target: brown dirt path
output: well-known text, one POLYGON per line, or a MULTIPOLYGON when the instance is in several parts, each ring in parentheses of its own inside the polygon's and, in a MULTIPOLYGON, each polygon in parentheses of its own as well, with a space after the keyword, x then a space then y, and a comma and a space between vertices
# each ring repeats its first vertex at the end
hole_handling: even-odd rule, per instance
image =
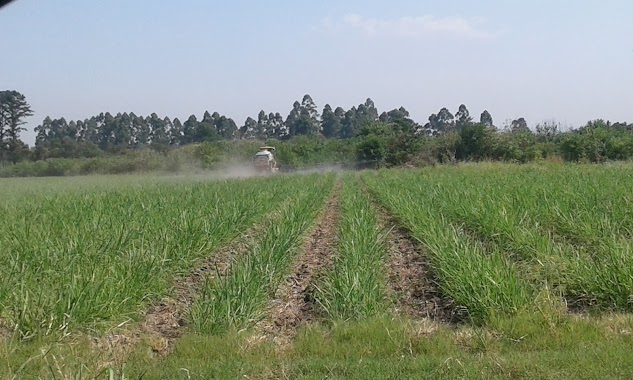
POLYGON ((270 337, 280 346, 287 346, 295 335, 299 326, 303 323, 312 321, 317 317, 316 302, 313 294, 316 281, 333 263, 337 242, 337 229, 340 216, 340 196, 342 184, 339 180, 334 187, 323 211, 311 231, 305 239, 293 266, 291 274, 277 290, 274 297, 267 305, 267 318, 257 324, 256 329, 261 332, 260 339, 270 337))

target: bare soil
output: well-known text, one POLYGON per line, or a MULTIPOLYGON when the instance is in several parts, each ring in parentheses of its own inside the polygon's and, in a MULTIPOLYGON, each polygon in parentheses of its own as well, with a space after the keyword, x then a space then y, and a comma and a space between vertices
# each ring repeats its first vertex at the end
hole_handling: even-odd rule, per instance
POLYGON ((452 301, 442 296, 432 271, 427 254, 420 245, 388 212, 383 206, 373 202, 374 207, 378 210, 379 221, 382 227, 388 231, 387 244, 389 261, 388 266, 388 275, 391 293, 396 297, 397 302, 396 309, 416 318, 425 318, 440 322, 457 322, 459 319, 452 301))
POLYGON ((433 277, 428 260, 418 246, 412 240, 405 231, 392 224, 388 224, 390 230, 388 245, 388 252, 390 257, 389 266, 389 276, 392 289, 397 296, 399 307, 408 314, 413 316, 432 319, 441 322, 449 322, 455 319, 452 302, 441 296, 436 282, 433 277))
POLYGON ((9 324, 5 322, 1 317, 0 320, 0 342, 1 342, 5 340, 9 340, 13 334, 11 329, 9 328, 9 324))
POLYGON ((311 322, 317 318, 316 302, 314 295, 316 281, 326 270, 332 266, 337 243, 337 228, 340 215, 340 198, 341 184, 339 181, 336 186, 317 222, 305 240, 293 267, 291 274, 277 290, 274 297, 267 306, 268 317, 258 324, 258 328, 263 332, 264 336, 272 337, 275 342, 281 346, 286 346, 296 334, 297 329, 302 323, 311 322))

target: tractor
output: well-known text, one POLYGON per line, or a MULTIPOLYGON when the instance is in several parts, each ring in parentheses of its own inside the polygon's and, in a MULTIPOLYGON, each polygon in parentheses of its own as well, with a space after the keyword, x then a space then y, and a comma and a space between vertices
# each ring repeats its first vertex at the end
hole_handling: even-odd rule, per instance
POLYGON ((275 147, 267 146, 262 146, 256 154, 253 159, 254 167, 257 173, 262 174, 270 174, 278 172, 278 168, 275 160, 272 153, 275 149, 275 147))

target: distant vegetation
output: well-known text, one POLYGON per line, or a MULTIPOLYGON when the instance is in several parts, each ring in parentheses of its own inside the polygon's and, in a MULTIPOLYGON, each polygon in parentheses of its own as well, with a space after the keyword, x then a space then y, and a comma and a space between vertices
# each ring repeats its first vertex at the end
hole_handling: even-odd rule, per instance
POLYGON ((278 161, 287 168, 326 163, 366 163, 377 166, 423 165, 464 161, 496 160, 522 163, 546 159, 580 162, 599 162, 630 159, 633 155, 633 124, 594 120, 579 128, 562 131, 561 124, 554 122, 537 123, 531 130, 523 117, 497 124, 486 109, 475 119, 465 105, 460 105, 455 115, 446 107, 428 117, 428 122, 421 124, 411 119, 408 111, 402 107, 380 113, 371 98, 348 110, 326 104, 321 113, 309 95, 296 102, 285 119, 280 113, 260 111, 256 119, 248 118, 241 127, 232 119, 218 113, 205 112, 201 120, 192 114, 183 124, 178 118, 160 117, 154 113, 146 117, 130 113, 104 113, 82 120, 52 119, 48 116, 34 129, 37 134, 35 147, 29 147, 20 140, 24 119, 34 114, 24 95, 14 91, 0 91, 0 176, 73 175, 95 173, 118 173, 144 171, 177 171, 186 168, 215 168, 223 164, 250 159, 258 145, 264 142, 278 146, 278 161))

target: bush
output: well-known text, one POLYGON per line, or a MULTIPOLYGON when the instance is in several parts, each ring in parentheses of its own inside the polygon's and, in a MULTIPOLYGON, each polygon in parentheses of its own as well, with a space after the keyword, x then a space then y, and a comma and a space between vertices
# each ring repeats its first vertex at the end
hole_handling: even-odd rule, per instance
POLYGON ((496 158, 495 149, 498 142, 493 129, 484 124, 475 123, 471 123, 467 125, 459 132, 460 138, 456 148, 456 158, 460 160, 473 160, 477 161, 487 159, 496 158))
POLYGON ((35 177, 58 176, 63 176, 68 174, 76 164, 74 160, 70 159, 48 159, 50 160, 31 162, 21 162, 14 165, 10 165, 0 169, 0 177, 35 177))

